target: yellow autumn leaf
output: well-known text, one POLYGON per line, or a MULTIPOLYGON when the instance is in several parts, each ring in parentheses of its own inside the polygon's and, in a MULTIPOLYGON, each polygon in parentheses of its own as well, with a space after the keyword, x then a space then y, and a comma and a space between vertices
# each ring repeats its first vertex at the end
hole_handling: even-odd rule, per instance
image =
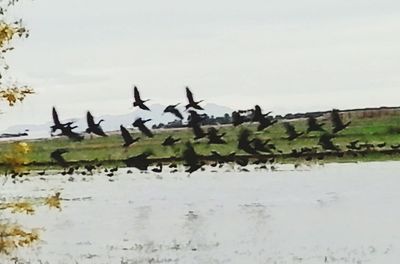
POLYGON ((56 208, 60 210, 61 212, 61 201, 60 192, 56 192, 55 195, 47 197, 45 200, 45 205, 48 205, 50 209, 51 208, 56 208))

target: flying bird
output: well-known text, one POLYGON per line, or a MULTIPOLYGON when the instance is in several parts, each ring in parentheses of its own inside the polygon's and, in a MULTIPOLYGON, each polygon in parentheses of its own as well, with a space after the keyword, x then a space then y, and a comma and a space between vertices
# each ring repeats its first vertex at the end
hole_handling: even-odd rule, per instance
POLYGON ((148 101, 149 101, 149 99, 145 100, 142 100, 140 96, 140 94, 138 89, 135 85, 134 88, 134 99, 133 106, 136 107, 136 106, 144 110, 146 110, 150 111, 150 110, 144 103, 148 101))
POLYGON ((254 140, 249 140, 250 132, 248 129, 244 129, 240 131, 238 137, 238 149, 240 149, 250 154, 259 154, 251 145, 251 144, 253 141, 254 140))
POLYGON ((145 126, 145 123, 151 120, 152 119, 142 120, 142 118, 137 118, 133 124, 133 126, 138 128, 142 133, 148 137, 152 138, 154 136, 150 129, 145 126))
POLYGON ((184 161, 184 165, 188 167, 185 171, 191 173, 201 168, 204 164, 200 159, 200 156, 195 152, 194 148, 191 144, 190 142, 186 142, 182 154, 182 160, 184 161))
POLYGON ((162 144, 164 146, 172 146, 177 142, 181 141, 180 140, 178 137, 178 139, 174 139, 172 136, 168 136, 167 139, 166 137, 162 144))
POLYGON ((218 130, 217 129, 213 127, 209 127, 207 133, 208 141, 209 139, 208 144, 226 144, 226 141, 221 137, 225 136, 226 133, 218 134, 218 130))
POLYGON ((150 162, 152 161, 147 158, 152 155, 151 154, 150 152, 145 152, 143 153, 129 158, 124 161, 127 166, 130 167, 134 167, 138 169, 143 171, 148 169, 148 166, 152 163, 150 162))
POLYGON ((94 118, 92 114, 91 114, 89 110, 87 113, 87 121, 88 127, 86 130, 86 132, 90 134, 91 133, 104 137, 108 137, 107 136, 104 132, 101 126, 100 127, 101 122, 104 122, 104 120, 102 119, 97 123, 94 122, 94 118))
POLYGON ((231 115, 232 117, 232 123, 234 127, 235 125, 235 127, 240 125, 247 121, 247 118, 246 117, 241 115, 240 112, 236 111, 234 111, 234 113, 233 111, 231 115))
POLYGON ((339 112, 337 109, 333 109, 331 113, 331 119, 333 127, 332 133, 336 133, 340 131, 345 129, 346 128, 350 125, 351 121, 346 122, 348 123, 343 123, 343 122, 340 117, 339 112))
POLYGON ((69 122, 65 123, 64 124, 60 122, 58 114, 54 106, 52 109, 52 116, 54 125, 50 127, 51 129, 51 133, 53 133, 58 130, 62 130, 65 127, 69 127, 71 129, 77 128, 77 126, 74 126, 72 127, 73 122, 69 122))
POLYGON ((196 102, 193 97, 193 94, 187 86, 186 88, 186 95, 189 103, 185 106, 186 110, 190 108, 193 108, 199 110, 205 110, 198 104, 200 103, 204 100, 201 100, 196 102))
POLYGON ((304 134, 304 132, 297 132, 295 128, 292 124, 285 122, 287 123, 283 123, 283 125, 286 131, 286 134, 289 136, 285 139, 287 139, 291 141, 304 134))
POLYGON ((169 105, 164 109, 163 113, 170 113, 174 115, 178 118, 182 120, 183 118, 183 117, 179 110, 176 108, 179 104, 180 103, 173 105, 169 105))
POLYGON ((67 149, 62 148, 60 149, 56 149, 55 151, 51 152, 50 156, 52 160, 53 160, 58 164, 63 167, 65 167, 67 166, 67 162, 62 155, 65 153, 69 152, 68 151, 67 149))
POLYGON ((333 144, 332 139, 336 136, 326 133, 320 136, 318 144, 325 150, 330 150, 337 151, 341 150, 337 146, 333 144))
POLYGON ((127 129, 122 125, 120 125, 120 127, 121 135, 124 141, 123 147, 128 147, 139 140, 140 138, 141 137, 133 138, 127 129))
POLYGON ((259 105, 255 105, 255 108, 252 110, 251 111, 253 112, 252 121, 255 122, 260 122, 265 118, 271 113, 273 112, 269 112, 265 114, 262 114, 262 111, 260 106, 259 105))
POLYGON ((307 123, 308 127, 306 133, 308 133, 312 131, 326 131, 321 127, 325 124, 323 123, 319 124, 314 116, 309 116, 307 120, 307 123))

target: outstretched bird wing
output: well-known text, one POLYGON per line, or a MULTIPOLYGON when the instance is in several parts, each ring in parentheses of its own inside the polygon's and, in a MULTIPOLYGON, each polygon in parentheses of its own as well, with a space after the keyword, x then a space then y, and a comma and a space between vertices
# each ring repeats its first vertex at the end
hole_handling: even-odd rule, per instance
POLYGON ((148 128, 143 124, 139 124, 138 127, 140 131, 148 137, 151 137, 149 138, 153 137, 153 133, 151 132, 149 128, 148 128))
POLYGON ((134 98, 136 102, 140 102, 141 100, 139 92, 137 87, 135 85, 134 87, 134 98))
POLYGON ((193 103, 194 103, 193 95, 189 88, 187 86, 186 88, 186 92, 187 98, 190 104, 193 103))
POLYGON ((87 123, 89 128, 91 128, 96 126, 94 122, 94 119, 91 113, 90 112, 89 110, 87 113, 87 123))
POLYGON ((179 110, 175 108, 173 108, 172 110, 171 108, 171 113, 172 113, 177 117, 180 119, 183 119, 183 117, 179 110))
POLYGON ((121 135, 122 136, 124 141, 126 144, 130 144, 133 140, 133 139, 129 132, 124 126, 120 125, 121 135))
POLYGON ((61 125, 60 121, 59 120, 58 114, 54 106, 52 109, 52 115, 54 124, 57 126, 61 125))

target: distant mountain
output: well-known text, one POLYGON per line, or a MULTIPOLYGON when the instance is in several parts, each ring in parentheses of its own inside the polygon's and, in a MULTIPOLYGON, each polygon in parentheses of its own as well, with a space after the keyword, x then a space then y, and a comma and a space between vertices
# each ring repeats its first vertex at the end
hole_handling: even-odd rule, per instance
MULTIPOLYGON (((94 113, 96 121, 102 119, 106 120, 102 124, 103 129, 106 131, 113 131, 118 130, 121 124, 127 127, 131 127, 133 122, 137 118, 152 119, 149 123, 150 125, 162 123, 166 124, 176 119, 174 115, 168 113, 163 115, 163 111, 167 105, 155 104, 148 106, 152 111, 144 111, 140 109, 136 109, 130 113, 119 115, 108 115, 98 116, 94 113)), ((41 138, 50 136, 50 127, 53 123, 51 121, 44 124, 31 124, 11 126, 1 133, 17 133, 25 131, 25 129, 29 129, 29 136, 23 138, 41 138)), ((210 116, 222 116, 226 113, 231 114, 233 110, 231 108, 210 103, 203 105, 204 113, 206 113, 210 116)), ((83 131, 87 128, 86 117, 81 117, 81 118, 62 120, 62 122, 69 121, 75 121, 75 123, 78 127, 75 131, 83 131)), ((182 104, 177 107, 182 113, 186 121, 187 115, 182 104)), ((63 116, 61 112, 59 116, 63 116)))

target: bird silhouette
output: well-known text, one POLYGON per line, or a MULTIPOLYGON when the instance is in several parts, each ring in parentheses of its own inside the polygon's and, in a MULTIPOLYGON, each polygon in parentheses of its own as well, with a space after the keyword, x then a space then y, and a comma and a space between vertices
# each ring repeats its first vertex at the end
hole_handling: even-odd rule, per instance
POLYGON ((187 168, 185 171, 190 173, 188 174, 190 174, 201 168, 204 164, 200 159, 200 156, 195 152, 194 148, 190 142, 186 142, 182 154, 182 160, 184 161, 184 165, 188 167, 187 168))
POLYGON ((193 108, 199 110, 205 110, 198 104, 200 103, 204 100, 196 101, 198 102, 194 101, 193 94, 187 86, 186 88, 186 95, 189 103, 185 106, 186 110, 190 108, 193 108))
POLYGON ((66 136, 70 139, 74 141, 80 141, 84 139, 84 136, 76 132, 72 131, 73 127, 69 126, 65 126, 61 128, 61 133, 60 135, 62 135, 66 136))
POLYGON ((340 131, 345 129, 346 128, 350 125, 351 121, 346 122, 348 123, 343 123, 343 122, 340 117, 339 112, 337 109, 333 109, 331 113, 331 119, 333 127, 332 133, 336 133, 340 131))
POLYGON ((189 110, 188 123, 188 127, 190 127, 194 126, 199 125, 206 119, 206 115, 205 114, 199 115, 197 112, 193 110, 189 110))
POLYGON ((121 135, 124 141, 123 147, 128 147, 132 145, 133 143, 137 142, 140 138, 141 137, 133 138, 127 129, 122 125, 120 125, 120 127, 121 135))
POLYGON ((207 137, 207 133, 204 132, 204 131, 199 124, 198 125, 194 125, 192 126, 192 130, 194 135, 194 139, 197 140, 205 137, 206 135, 207 137))
POLYGON ((248 121, 246 117, 241 115, 240 112, 236 111, 233 111, 231 115, 232 117, 232 123, 234 127, 235 125, 235 127, 240 125, 247 121, 248 121))
POLYGON ((108 137, 107 136, 104 132, 101 126, 100 127, 101 122, 104 122, 104 120, 102 119, 97 123, 94 122, 94 118, 92 114, 91 114, 89 110, 87 113, 87 121, 88 127, 86 130, 86 132, 90 134, 91 133, 104 137, 108 137))
POLYGON ((172 136, 168 136, 167 139, 166 137, 162 144, 164 146, 172 146, 177 142, 181 141, 180 140, 178 137, 178 139, 174 139, 172 136))
POLYGON ((297 132, 294 126, 291 124, 287 122, 285 123, 283 123, 283 125, 285 129, 286 133, 289 136, 285 139, 287 139, 291 141, 304 134, 304 132, 297 132))
POLYGON ((307 120, 307 124, 308 126, 306 132, 307 133, 309 133, 313 131, 326 131, 321 127, 325 124, 323 123, 319 124, 314 116, 309 116, 307 120))
POLYGON ((63 148, 59 148, 61 149, 57 149, 52 152, 51 152, 50 156, 52 160, 53 160, 59 165, 63 167, 67 167, 67 162, 62 155, 68 152, 68 150, 63 148))
POLYGON ((227 133, 218 134, 218 130, 217 129, 213 127, 209 127, 207 131, 207 135, 209 142, 208 140, 208 144, 226 144, 226 141, 223 139, 221 138, 227 133))
POLYGON ((123 161, 129 167, 134 167, 138 169, 143 171, 148 169, 148 167, 151 163, 151 161, 147 158, 152 155, 151 154, 150 152, 144 152, 144 153, 131 157, 123 161))
POLYGON ((261 131, 278 122, 279 121, 275 119, 271 119, 273 118, 269 116, 261 116, 259 122, 258 120, 259 124, 257 128, 257 131, 261 131))
POLYGON ((223 156, 225 155, 222 155, 218 152, 214 150, 212 150, 211 153, 211 157, 215 160, 220 163, 233 162, 235 159, 236 152, 231 152, 230 154, 223 156))
POLYGON ((174 115, 178 118, 182 120, 183 118, 183 117, 179 110, 176 108, 179 104, 180 103, 173 105, 169 105, 164 109, 163 113, 170 113, 174 115))
POLYGON ((249 140, 250 132, 248 129, 243 129, 239 132, 238 139, 238 149, 245 151, 246 153, 253 154, 259 154, 251 145, 251 144, 253 140, 249 140))
POLYGON ((77 126, 72 126, 73 122, 62 123, 60 122, 58 114, 54 106, 52 109, 52 116, 54 125, 51 126, 51 133, 53 133, 57 131, 57 130, 61 130, 66 127, 70 128, 71 130, 77 128, 77 126))
POLYGON ((142 133, 148 137, 152 138, 154 136, 152 132, 144 124, 152 119, 142 120, 142 118, 138 118, 134 121, 133 126, 138 128, 142 133))
POLYGON ((332 140, 335 136, 331 134, 325 133, 320 136, 318 143, 324 150, 329 150, 338 151, 340 150, 339 147, 333 144, 332 140))
POLYGON ((255 150, 257 151, 264 152, 273 153, 272 149, 273 147, 275 150, 275 146, 276 145, 268 143, 271 141, 269 139, 264 141, 258 138, 254 138, 254 141, 253 139, 252 144, 255 150))
POLYGON ((143 100, 141 99, 139 91, 137 87, 135 85, 134 88, 134 99, 133 106, 136 107, 136 106, 144 110, 150 111, 150 110, 144 103, 150 100, 149 99, 145 100, 143 100))
POLYGON ((262 114, 262 111, 260 106, 259 105, 255 105, 255 108, 252 110, 251 111, 253 112, 252 119, 253 122, 259 122, 268 116, 271 112, 265 113, 267 114, 262 114))

